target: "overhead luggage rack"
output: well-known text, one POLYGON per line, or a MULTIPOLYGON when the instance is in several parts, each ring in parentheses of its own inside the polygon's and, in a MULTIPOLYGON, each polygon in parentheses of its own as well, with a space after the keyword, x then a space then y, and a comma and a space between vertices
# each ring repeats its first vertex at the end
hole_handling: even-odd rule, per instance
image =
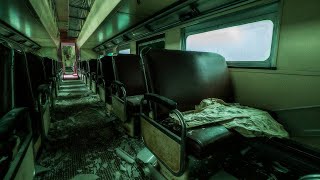
POLYGON ((8 41, 14 42, 14 44, 18 44, 26 51, 35 51, 40 49, 41 47, 40 45, 24 35, 14 29, 8 25, 4 21, 0 20, 0 39, 2 39, 8 41))

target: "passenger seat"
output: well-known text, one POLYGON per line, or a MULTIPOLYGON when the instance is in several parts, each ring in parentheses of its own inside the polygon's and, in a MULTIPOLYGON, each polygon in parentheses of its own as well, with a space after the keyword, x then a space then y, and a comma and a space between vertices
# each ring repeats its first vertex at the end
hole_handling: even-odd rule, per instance
POLYGON ((97 68, 98 64, 96 59, 93 59, 88 62, 89 64, 89 87, 95 94, 97 91, 97 86, 96 88, 97 82, 96 84, 97 78, 97 68))
POLYGON ((100 97, 101 100, 106 103, 108 113, 110 114, 112 110, 111 103, 112 105, 111 94, 111 83, 115 80, 113 67, 112 62, 112 57, 110 56, 105 56, 99 60, 99 65, 101 74, 99 75, 98 76, 98 93, 100 97))
POLYGON ((116 81, 112 82, 112 106, 114 114, 122 121, 127 132, 131 136, 135 136, 139 135, 140 127, 139 113, 140 109, 140 103, 144 93, 146 92, 143 80, 143 76, 140 64, 140 57, 137 55, 127 55, 121 54, 119 55, 113 56, 113 65, 115 76, 116 81))
POLYGON ((26 54, 27 59, 25 59, 25 55, 17 52, 15 55, 15 64, 14 68, 15 74, 15 101, 16 107, 28 107, 30 110, 30 114, 32 121, 32 125, 34 145, 34 152, 36 156, 40 148, 48 133, 50 125, 51 118, 50 113, 49 102, 51 92, 50 91, 50 85, 46 83, 45 76, 44 67, 42 61, 40 57, 32 54, 26 54))
POLYGON ((213 154, 219 154, 222 156, 232 150, 233 145, 238 143, 232 138, 236 138, 235 133, 220 125, 213 125, 198 127, 191 129, 187 129, 181 112, 192 110, 205 98, 218 98, 228 102, 232 102, 234 97, 232 87, 226 62, 222 56, 215 53, 193 52, 170 50, 151 49, 142 54, 142 64, 144 64, 145 83, 148 88, 148 94, 145 94, 143 101, 150 102, 151 111, 143 110, 141 116, 141 129, 143 138, 146 145, 156 156, 160 161, 173 175, 178 176, 182 175, 185 171, 188 162, 186 156, 192 156, 201 159, 209 156, 213 154), (175 128, 165 123, 170 118, 168 114, 175 114, 179 120, 179 124, 175 128))

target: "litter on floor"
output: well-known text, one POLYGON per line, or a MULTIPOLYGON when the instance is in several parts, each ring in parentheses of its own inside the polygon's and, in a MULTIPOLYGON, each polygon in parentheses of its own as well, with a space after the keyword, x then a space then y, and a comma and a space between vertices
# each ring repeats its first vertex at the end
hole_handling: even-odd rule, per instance
POLYGON ((69 180, 69 179, 78 180, 87 179, 85 180, 104 179, 148 179, 143 170, 145 168, 143 164, 136 161, 138 152, 144 148, 144 146, 141 139, 128 137, 121 128, 117 121, 107 115, 105 106, 100 100, 98 96, 90 91, 81 81, 73 80, 63 82, 52 113, 51 127, 46 141, 45 146, 37 160, 36 179, 69 180))

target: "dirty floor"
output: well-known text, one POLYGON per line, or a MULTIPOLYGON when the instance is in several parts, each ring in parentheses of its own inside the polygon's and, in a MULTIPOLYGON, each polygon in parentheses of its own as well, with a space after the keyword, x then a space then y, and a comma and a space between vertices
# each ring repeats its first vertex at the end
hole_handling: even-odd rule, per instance
POLYGON ((115 119, 106 115, 105 106, 100 100, 98 96, 88 89, 81 80, 69 80, 62 83, 54 108, 51 114, 52 118, 48 139, 40 156, 37 161, 36 170, 36 179, 53 179, 55 180, 82 179, 144 179, 143 166, 136 163, 129 163, 120 158, 114 149, 119 148, 126 152, 133 157, 143 148, 143 143, 138 139, 130 138, 124 134, 120 126, 115 119))

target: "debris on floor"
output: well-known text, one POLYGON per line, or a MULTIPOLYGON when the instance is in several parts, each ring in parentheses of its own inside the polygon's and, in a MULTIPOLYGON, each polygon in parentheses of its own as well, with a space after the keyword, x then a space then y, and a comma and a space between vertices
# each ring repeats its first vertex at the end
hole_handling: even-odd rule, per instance
POLYGON ((121 176, 121 173, 118 171, 117 170, 114 174, 114 178, 115 180, 119 180, 121 176))
POLYGON ((36 175, 49 171, 50 169, 39 165, 35 165, 35 173, 36 175))
POLYGON ((156 158, 147 148, 143 148, 137 155, 137 159, 138 159, 144 163, 148 163, 153 164, 156 162, 156 158))
POLYGON ((80 174, 76 175, 73 179, 72 177, 72 180, 94 180, 99 179, 99 176, 98 176, 94 174, 80 174))
POLYGON ((117 155, 129 163, 134 163, 135 162, 133 157, 130 156, 130 155, 120 148, 116 148, 116 151, 117 155))
POLYGON ((60 93, 56 101, 56 105, 52 113, 51 127, 49 131, 47 140, 44 144, 44 148, 36 163, 48 170, 36 175, 35 179, 71 180, 96 179, 149 179, 144 176, 143 165, 138 164, 134 161, 138 152, 144 148, 143 143, 141 139, 130 138, 123 132, 125 132, 114 118, 106 116, 106 109, 104 104, 100 101, 99 97, 86 88, 80 80, 78 84, 73 82, 68 87, 71 88, 69 93, 67 85, 63 90, 62 97, 60 93), (131 158, 130 163, 117 155, 117 150, 131 158), (76 90, 72 85, 82 89, 76 90))

